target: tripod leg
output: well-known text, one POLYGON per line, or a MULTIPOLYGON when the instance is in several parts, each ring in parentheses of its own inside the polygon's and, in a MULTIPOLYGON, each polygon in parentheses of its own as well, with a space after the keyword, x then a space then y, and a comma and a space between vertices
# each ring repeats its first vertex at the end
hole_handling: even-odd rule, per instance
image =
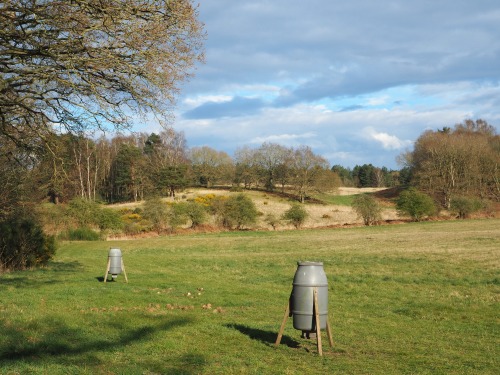
POLYGON ((125 278, 126 282, 128 283, 127 273, 126 275, 126 273, 124 263, 122 258, 121 263, 122 271, 123 271, 125 278))
POLYGON ((290 306, 290 302, 288 302, 286 308, 284 316, 279 332, 277 339, 275 343, 275 346, 277 346, 280 344, 282 337, 284 331, 285 325, 289 316, 290 306))
POLYGON ((316 326, 317 344, 319 355, 322 356, 323 354, 322 349, 321 334, 320 327, 319 306, 318 301, 317 288, 315 287, 313 292, 314 296, 314 302, 315 322, 316 326))
POLYGON ((104 281, 106 283, 110 267, 110 260, 108 256, 108 260, 105 274, 104 281))
POLYGON ((330 346, 333 348, 334 344, 333 343, 333 339, 331 329, 330 323, 329 322, 327 318, 327 333, 329 341, 330 346))

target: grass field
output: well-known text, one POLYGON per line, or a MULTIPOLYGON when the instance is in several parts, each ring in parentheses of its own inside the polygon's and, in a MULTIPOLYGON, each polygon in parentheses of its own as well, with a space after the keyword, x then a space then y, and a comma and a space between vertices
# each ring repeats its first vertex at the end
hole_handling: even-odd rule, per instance
POLYGON ((250 232, 231 232, 120 241, 63 243, 50 266, 41 270, 0 274, 0 374, 494 374, 498 374, 500 351, 499 294, 500 290, 500 219, 422 223, 356 228, 250 232), (335 344, 332 350, 323 335, 323 358, 317 355, 315 341, 302 339, 289 320, 280 346, 275 349, 274 344, 290 292, 298 260, 322 260, 329 283, 329 316, 335 344), (102 283, 109 247, 121 247, 129 283, 120 274, 115 282, 102 283))

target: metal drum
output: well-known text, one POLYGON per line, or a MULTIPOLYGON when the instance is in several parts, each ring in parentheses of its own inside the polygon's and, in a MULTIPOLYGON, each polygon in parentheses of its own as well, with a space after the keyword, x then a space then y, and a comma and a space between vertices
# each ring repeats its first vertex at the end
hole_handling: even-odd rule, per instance
POLYGON ((291 299, 291 311, 293 315, 293 327, 298 330, 302 330, 305 333, 316 331, 316 324, 314 316, 314 288, 317 288, 320 322, 320 329, 325 329, 327 325, 328 309, 328 283, 326 275, 324 271, 322 262, 298 262, 298 267, 295 274, 293 282, 293 287, 291 299))
POLYGON ((120 249, 116 248, 111 248, 108 255, 110 263, 109 273, 111 274, 113 279, 117 277, 117 275, 121 273, 122 271, 122 254, 120 249))

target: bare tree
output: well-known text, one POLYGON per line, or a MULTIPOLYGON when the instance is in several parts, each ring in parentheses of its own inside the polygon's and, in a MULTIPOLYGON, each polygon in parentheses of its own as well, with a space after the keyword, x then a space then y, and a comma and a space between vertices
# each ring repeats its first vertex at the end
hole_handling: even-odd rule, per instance
POLYGON ((197 180, 197 183, 200 183, 208 187, 210 187, 219 182, 231 182, 232 177, 234 174, 234 163, 231 157, 226 152, 218 151, 207 146, 200 147, 193 147, 189 152, 189 158, 197 180))
POLYGON ((444 207, 449 208, 453 198, 459 196, 477 196, 482 198, 499 199, 498 189, 500 157, 499 136, 495 134, 494 128, 482 120, 467 121, 463 124, 458 124, 453 131, 448 128, 436 132, 428 131, 422 134, 416 142, 413 152, 406 158, 412 168, 413 182, 422 190, 439 198, 444 207))
POLYGON ((291 180, 295 189, 296 189, 300 202, 303 203, 307 195, 313 188, 324 174, 324 170, 329 170, 328 162, 322 157, 314 154, 310 148, 306 146, 302 146, 295 150, 293 158, 292 178, 291 180))
POLYGON ((0 3, 0 133, 19 146, 27 147, 34 136, 41 138, 60 127, 66 131, 77 132, 90 129, 123 128, 130 126, 132 117, 151 113, 167 121, 180 82, 187 78, 195 62, 203 59, 202 44, 204 38, 203 25, 197 20, 197 10, 190 0, 156 0, 152 1, 136 0, 109 1, 93 0, 56 1, 8 0, 0 3))

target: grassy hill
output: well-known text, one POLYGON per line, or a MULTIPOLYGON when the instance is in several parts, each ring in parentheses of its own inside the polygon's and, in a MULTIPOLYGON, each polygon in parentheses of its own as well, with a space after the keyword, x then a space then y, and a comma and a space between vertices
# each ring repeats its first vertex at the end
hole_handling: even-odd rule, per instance
MULTIPOLYGON (((302 228, 313 228, 363 224, 362 220, 358 218, 351 206, 352 200, 356 194, 369 193, 373 193, 385 189, 369 188, 364 189, 352 188, 341 188, 334 194, 322 194, 314 196, 315 199, 306 203, 304 207, 308 213, 308 217, 302 228)), ((283 195, 278 192, 274 193, 270 193, 256 190, 246 190, 242 192, 249 196, 254 202, 260 214, 257 223, 254 228, 260 230, 272 230, 271 226, 264 221, 267 214, 274 214, 279 218, 296 200, 287 195, 283 195)), ((228 196, 242 193, 240 192, 233 192, 228 189, 212 189, 190 188, 177 195, 177 198, 163 198, 167 202, 178 202, 196 198, 197 197, 209 195, 223 195, 228 196)), ((384 206, 382 217, 383 220, 397 220, 398 216, 394 208, 394 205, 387 201, 381 201, 384 206)), ((140 207, 142 202, 137 203, 129 203, 113 205, 115 209, 140 207)), ((276 229, 293 229, 292 225, 283 223, 276 229)), ((214 223, 209 221, 209 225, 214 223)))

